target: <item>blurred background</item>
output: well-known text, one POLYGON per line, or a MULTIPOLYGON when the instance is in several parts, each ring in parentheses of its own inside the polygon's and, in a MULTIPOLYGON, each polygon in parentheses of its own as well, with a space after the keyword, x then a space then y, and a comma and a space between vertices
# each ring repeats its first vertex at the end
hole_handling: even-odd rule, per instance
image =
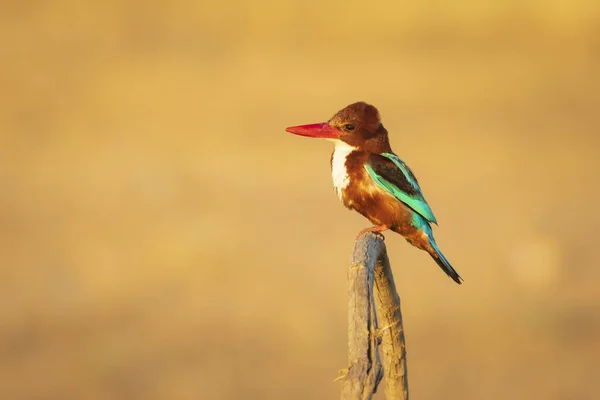
POLYGON ((4 2, 0 21, 0 399, 322 399, 339 397, 338 370, 346 367, 346 272, 355 234, 369 223, 341 206, 332 189, 329 165, 332 143, 293 136, 283 131, 286 126, 325 121, 346 105, 362 99, 379 107, 396 153, 412 167, 441 225, 435 230, 439 245, 466 281, 460 288, 447 278, 429 257, 393 233, 385 236, 403 308, 411 392, 413 399, 597 399, 600 388, 600 257, 598 249, 600 186, 600 6, 593 1, 411 2, 382 1, 284 2, 108 1, 4 2))

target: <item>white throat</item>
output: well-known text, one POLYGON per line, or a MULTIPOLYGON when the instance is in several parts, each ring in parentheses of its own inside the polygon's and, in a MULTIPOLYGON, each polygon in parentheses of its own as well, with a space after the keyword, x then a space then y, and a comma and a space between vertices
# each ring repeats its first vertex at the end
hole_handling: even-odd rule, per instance
POLYGON ((335 147, 332 159, 332 175, 334 188, 341 201, 342 199, 342 191, 349 185, 349 176, 346 167, 346 160, 348 155, 353 152, 356 148, 340 140, 334 140, 335 144, 335 147))

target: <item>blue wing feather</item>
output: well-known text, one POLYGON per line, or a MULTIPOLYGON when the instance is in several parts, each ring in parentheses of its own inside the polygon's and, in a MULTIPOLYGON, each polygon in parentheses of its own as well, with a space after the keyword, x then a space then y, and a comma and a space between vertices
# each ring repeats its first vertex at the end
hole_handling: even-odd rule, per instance
POLYGON ((389 160, 400 170, 402 175, 394 174, 394 179, 386 179, 381 173, 377 173, 376 169, 373 164, 366 162, 365 167, 371 179, 382 188, 404 203, 424 218, 431 223, 437 223, 436 219, 430 207, 425 200, 417 181, 414 175, 408 166, 393 153, 383 153, 379 155, 389 160), (402 182, 392 182, 392 180, 404 179, 402 182), (408 190, 403 190, 399 187, 406 187, 408 190), (409 193, 408 189, 411 189, 409 193))

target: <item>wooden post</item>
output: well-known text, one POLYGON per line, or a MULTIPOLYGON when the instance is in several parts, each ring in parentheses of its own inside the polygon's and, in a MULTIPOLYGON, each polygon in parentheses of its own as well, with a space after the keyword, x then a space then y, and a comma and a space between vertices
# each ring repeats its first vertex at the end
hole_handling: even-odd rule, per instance
POLYGON ((349 284, 348 349, 349 367, 339 379, 342 379, 342 400, 367 400, 372 398, 385 372, 386 379, 386 399, 391 400, 408 400, 408 390, 405 341, 400 308, 400 300, 396 290, 382 234, 365 233, 356 240, 348 275, 349 284), (380 342, 383 354, 383 367, 380 359, 378 349, 380 342))

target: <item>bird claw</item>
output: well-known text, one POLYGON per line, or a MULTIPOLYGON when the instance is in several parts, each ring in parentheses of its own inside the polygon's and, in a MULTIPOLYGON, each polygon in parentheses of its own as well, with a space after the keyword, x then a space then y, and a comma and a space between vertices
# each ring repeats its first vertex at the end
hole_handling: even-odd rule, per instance
POLYGON ((379 225, 377 226, 373 226, 362 230, 357 234, 356 239, 357 239, 364 234, 368 232, 370 232, 376 235, 378 235, 385 239, 385 237, 382 232, 386 230, 391 229, 387 226, 383 225, 379 225))

